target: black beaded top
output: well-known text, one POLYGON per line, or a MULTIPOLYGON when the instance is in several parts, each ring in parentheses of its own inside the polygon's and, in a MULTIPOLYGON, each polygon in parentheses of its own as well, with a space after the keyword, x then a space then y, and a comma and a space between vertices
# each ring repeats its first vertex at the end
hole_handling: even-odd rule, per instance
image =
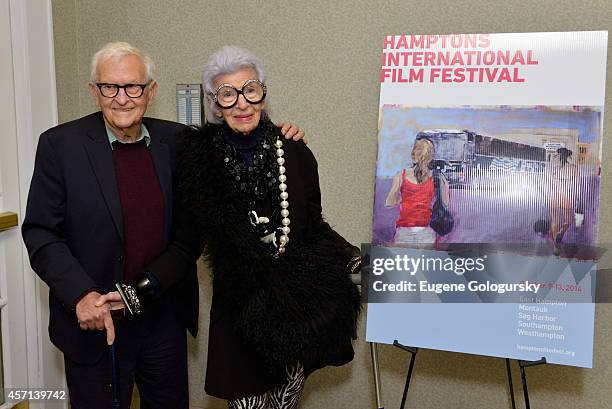
POLYGON ((249 135, 238 134, 224 124, 221 133, 215 136, 213 143, 215 149, 223 153, 223 161, 234 188, 239 191, 251 210, 255 211, 260 216, 265 216, 270 219, 270 223, 256 227, 262 237, 267 234, 280 224, 280 210, 278 194, 278 167, 275 144, 276 140, 276 127, 271 121, 262 119, 257 128, 249 135))

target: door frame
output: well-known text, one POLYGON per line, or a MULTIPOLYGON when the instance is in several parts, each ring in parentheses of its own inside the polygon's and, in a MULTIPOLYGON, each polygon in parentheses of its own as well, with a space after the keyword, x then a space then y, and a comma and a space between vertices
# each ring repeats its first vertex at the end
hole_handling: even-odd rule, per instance
MULTIPOLYGON (((4 171, 1 175, 5 193, 0 204, 8 210, 18 213, 20 225, 25 214, 27 195, 34 165, 35 149, 39 134, 58 123, 54 53, 52 9, 51 0, 1 0, 3 8, 8 3, 12 62, 14 134, 0 136, 4 153, 0 158, 4 171)), ((2 251, 0 257, 6 272, 5 277, 0 277, 1 295, 9 302, 2 312, 2 326, 5 387, 25 387, 66 388, 63 373, 63 360, 58 350, 50 343, 47 329, 48 319, 48 291, 46 286, 31 270, 26 250, 21 240, 19 229, 1 232, 2 251)))

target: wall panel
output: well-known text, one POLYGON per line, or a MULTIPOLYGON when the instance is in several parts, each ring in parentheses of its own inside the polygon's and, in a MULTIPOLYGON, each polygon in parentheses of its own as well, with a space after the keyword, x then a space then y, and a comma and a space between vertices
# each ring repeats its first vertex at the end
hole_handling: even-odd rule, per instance
MULTIPOLYGON (((105 41, 126 40, 150 52, 157 65, 158 97, 148 114, 167 119, 175 119, 175 83, 199 82, 200 70, 208 55, 227 43, 248 47, 262 57, 267 68, 270 99, 275 120, 290 120, 305 128, 319 163, 325 213, 330 223, 355 244, 369 239, 376 152, 379 62, 383 35, 406 33, 447 33, 606 30, 612 28, 612 3, 602 0, 579 2, 564 0, 541 0, 490 2, 484 0, 411 2, 392 0, 385 2, 320 1, 288 2, 274 0, 263 2, 229 1, 130 1, 58 0, 54 2, 57 73, 60 117, 64 120, 86 114, 94 109, 86 94, 90 57, 105 41), (78 84, 80 90, 78 99, 73 95, 78 84), (72 80, 60 84, 62 78, 72 80)), ((427 408, 478 408, 507 407, 504 360, 434 351, 420 351, 408 406, 427 408)), ((608 305, 598 305, 594 370, 555 366, 529 368, 532 405, 542 408, 576 407, 596 409, 610 407, 608 393, 612 388, 612 371, 606 361, 612 357, 612 347, 605 341, 611 337, 612 308, 608 305)), ((368 347, 360 340, 356 361, 349 366, 322 370, 309 379, 302 408, 374 408, 368 347)), ((206 364, 207 312, 210 300, 209 272, 202 266, 202 331, 197 340, 190 341, 191 399, 194 407, 223 408, 223 403, 203 395, 203 372, 206 364)), ((390 347, 381 347, 386 407, 398 405, 408 356, 390 347)), ((612 201, 612 172, 605 162, 612 152, 612 142, 605 140, 600 234, 604 237, 612 236, 612 209, 604 204, 612 201)), ((612 104, 607 103, 606 134, 612 133, 612 104)), ((608 80, 607 91, 609 102, 612 81, 608 80)))

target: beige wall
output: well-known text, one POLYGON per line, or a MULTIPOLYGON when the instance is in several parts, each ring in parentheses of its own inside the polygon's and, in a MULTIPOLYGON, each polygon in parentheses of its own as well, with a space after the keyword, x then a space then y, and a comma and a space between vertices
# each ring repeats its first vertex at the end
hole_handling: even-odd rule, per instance
MULTIPOLYGON (((198 82, 200 69, 209 54, 225 44, 235 44, 249 48, 262 57, 267 66, 269 91, 274 110, 273 120, 290 120, 305 128, 319 162, 325 212, 329 221, 350 240, 357 243, 369 240, 376 154, 380 56, 383 35, 406 33, 445 33, 607 30, 612 27, 612 3, 606 0, 538 0, 493 2, 482 0, 454 1, 422 1, 390 0, 385 2, 315 1, 300 2, 272 1, 138 1, 58 0, 53 2, 60 121, 66 121, 93 111, 86 89, 90 56, 105 42, 117 40, 128 41, 150 52, 157 64, 158 98, 148 115, 175 120, 175 83, 198 82)), ((506 390, 504 361, 500 359, 425 350, 419 352, 408 408, 505 408, 510 406, 506 390)), ((596 318, 595 367, 591 370, 551 365, 528 369, 532 406, 540 408, 610 408, 612 404, 609 394, 612 389, 612 347, 607 341, 612 335, 612 308, 608 305, 599 305, 596 318)), ((320 370, 309 379, 302 408, 375 408, 368 348, 360 340, 355 361, 350 366, 320 370)), ((201 268, 202 294, 201 335, 190 343, 191 402, 194 407, 223 408, 224 404, 203 394, 203 373, 206 363, 207 326, 210 291, 208 272, 201 268)), ((383 366, 384 396, 387 407, 399 405, 408 355, 384 345, 380 350, 383 366)), ((612 209, 605 204, 612 202, 612 169, 604 164, 601 217, 601 237, 612 236, 612 209)), ((608 101, 605 127, 607 135, 612 131, 612 105, 608 101)), ((612 142, 604 141, 604 162, 612 152, 612 142)), ((607 93, 610 102, 612 81, 608 80, 607 93)))

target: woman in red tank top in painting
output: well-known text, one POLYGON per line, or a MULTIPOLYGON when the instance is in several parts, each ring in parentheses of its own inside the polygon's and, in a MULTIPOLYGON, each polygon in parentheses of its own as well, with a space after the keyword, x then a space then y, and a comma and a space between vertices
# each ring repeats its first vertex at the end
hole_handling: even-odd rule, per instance
MULTIPOLYGON (((413 166, 409 169, 404 169, 395 175, 392 186, 385 203, 387 207, 400 205, 400 213, 396 223, 395 243, 412 244, 430 244, 436 241, 436 233, 429 226, 435 194, 432 172, 430 165, 434 158, 435 150, 433 143, 427 139, 419 139, 414 143, 411 155, 413 166)), ((443 202, 448 206, 448 189, 446 180, 441 176, 440 183, 443 202)))

